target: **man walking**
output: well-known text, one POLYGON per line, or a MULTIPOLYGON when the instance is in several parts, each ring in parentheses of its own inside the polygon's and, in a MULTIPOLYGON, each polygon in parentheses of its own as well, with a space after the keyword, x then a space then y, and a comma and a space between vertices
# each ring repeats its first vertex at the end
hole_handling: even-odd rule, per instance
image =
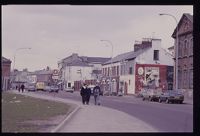
POLYGON ((96 104, 100 105, 100 93, 101 91, 99 86, 97 82, 96 85, 93 90, 95 102, 95 105, 98 105, 96 104))
POLYGON ((91 93, 91 89, 87 86, 86 87, 86 93, 87 91, 86 100, 86 104, 89 105, 90 97, 91 93))
POLYGON ((82 97, 82 103, 85 104, 87 96, 87 91, 86 84, 84 83, 81 89, 80 94, 82 97))
POLYGON ((24 84, 21 85, 22 93, 24 92, 24 88, 25 88, 24 84))
POLYGON ((20 93, 21 88, 20 84, 19 83, 18 90, 20 93))

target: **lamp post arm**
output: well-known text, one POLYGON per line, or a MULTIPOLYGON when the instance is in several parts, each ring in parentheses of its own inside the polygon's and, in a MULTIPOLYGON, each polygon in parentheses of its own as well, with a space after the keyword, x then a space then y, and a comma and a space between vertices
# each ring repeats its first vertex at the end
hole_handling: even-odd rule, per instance
POLYGON ((166 15, 170 16, 175 20, 177 28, 176 26, 176 38, 175 53, 175 89, 178 89, 178 46, 179 42, 178 33, 178 22, 175 16, 174 16, 170 14, 163 13, 158 15, 166 15))

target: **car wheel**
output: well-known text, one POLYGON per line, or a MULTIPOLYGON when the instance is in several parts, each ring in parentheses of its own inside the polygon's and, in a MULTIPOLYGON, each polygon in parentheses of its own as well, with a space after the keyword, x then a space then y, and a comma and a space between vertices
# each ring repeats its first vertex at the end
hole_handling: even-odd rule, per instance
POLYGON ((178 102, 181 104, 184 102, 182 101, 178 102))
POLYGON ((153 98, 149 97, 149 101, 152 101, 152 99, 153 98))
POLYGON ((162 102, 160 98, 159 98, 158 102, 159 101, 160 104, 162 102))
POLYGON ((142 100, 144 101, 145 100, 144 96, 142 100))
POLYGON ((166 99, 166 103, 169 103, 169 101, 170 100, 166 99))

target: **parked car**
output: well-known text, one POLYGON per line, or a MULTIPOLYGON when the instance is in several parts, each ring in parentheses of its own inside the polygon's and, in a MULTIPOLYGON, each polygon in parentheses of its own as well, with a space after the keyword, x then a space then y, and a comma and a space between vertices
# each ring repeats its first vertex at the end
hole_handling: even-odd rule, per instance
POLYGON ((51 91, 51 87, 46 85, 44 88, 44 91, 46 91, 50 92, 51 91))
POLYGON ((161 93, 162 95, 162 91, 159 90, 149 89, 145 91, 144 91, 142 95, 143 97, 142 96, 143 102, 145 100, 154 101, 158 101, 160 96, 161 93))
POLYGON ((45 84, 44 82, 37 82, 36 85, 36 89, 39 90, 44 90, 45 84))
POLYGON ((179 90, 167 90, 167 91, 163 93, 159 96, 159 100, 160 104, 162 102, 170 103, 174 103, 174 102, 182 104, 184 100, 184 96, 182 92, 179 90))
POLYGON ((149 91, 146 89, 142 89, 137 95, 136 97, 140 97, 138 98, 143 97, 143 94, 147 92, 145 91, 149 91))
POLYGON ((36 85, 34 84, 28 84, 27 87, 27 91, 36 91, 36 85))
POLYGON ((51 85, 50 88, 50 92, 57 92, 58 94, 59 88, 57 85, 51 85))
POLYGON ((74 91, 74 85, 72 88, 68 88, 64 89, 66 92, 70 92, 73 93, 74 91))

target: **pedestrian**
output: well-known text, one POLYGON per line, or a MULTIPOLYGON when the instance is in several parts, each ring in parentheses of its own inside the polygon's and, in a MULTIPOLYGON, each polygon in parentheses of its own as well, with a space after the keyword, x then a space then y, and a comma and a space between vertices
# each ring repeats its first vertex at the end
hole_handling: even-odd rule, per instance
POLYGON ((86 104, 89 105, 90 98, 91 94, 91 90, 88 86, 87 84, 86 89, 86 93, 87 91, 86 96, 86 104))
POLYGON ((20 89, 21 87, 19 83, 18 90, 20 93, 20 89))
POLYGON ((87 91, 86 84, 84 83, 81 89, 80 94, 82 97, 82 103, 85 104, 86 102, 87 95, 87 91))
POLYGON ((93 90, 94 97, 95 103, 95 105, 100 105, 100 96, 101 90, 97 82, 96 85, 93 90))
POLYGON ((25 88, 24 84, 21 85, 22 93, 24 92, 24 88, 25 88))

